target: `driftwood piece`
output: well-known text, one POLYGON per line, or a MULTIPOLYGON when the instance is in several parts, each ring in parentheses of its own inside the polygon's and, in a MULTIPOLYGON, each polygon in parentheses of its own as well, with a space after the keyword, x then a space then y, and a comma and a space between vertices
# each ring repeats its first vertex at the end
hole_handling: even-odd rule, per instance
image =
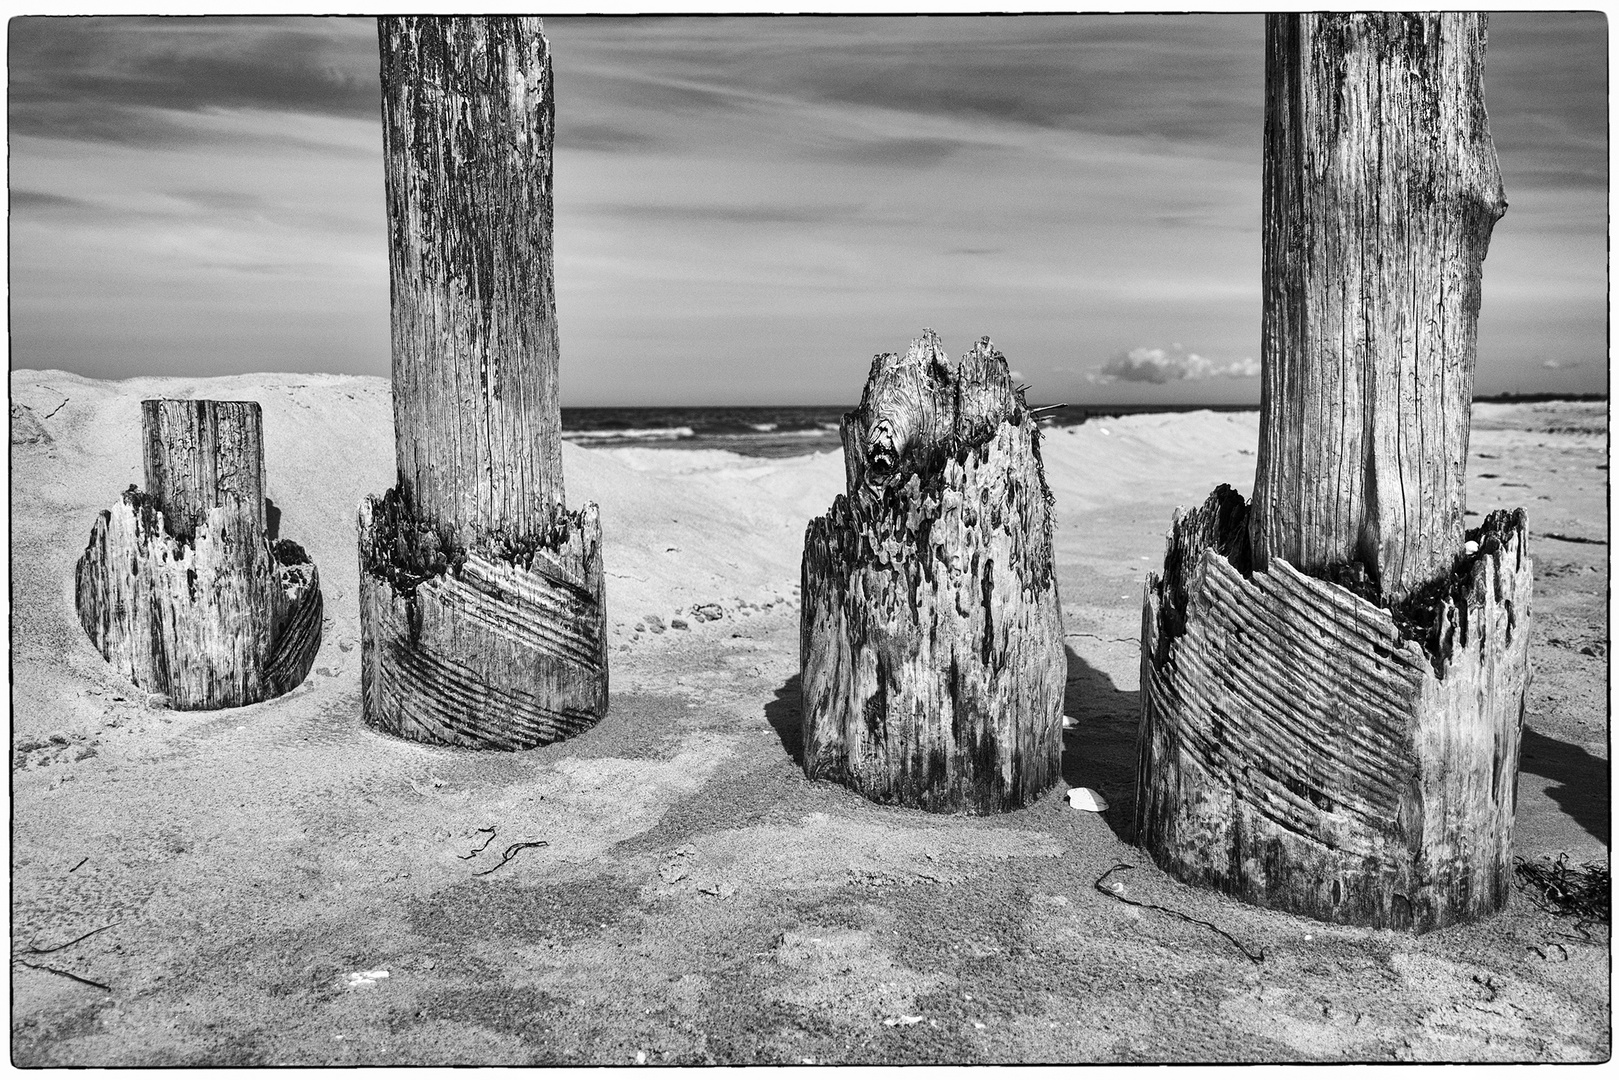
POLYGON ((849 490, 807 528, 802 581, 801 653, 805 770, 811 778, 836 780, 874 800, 930 810, 990 813, 1028 805, 1060 777, 1061 714, 1067 669, 1052 553, 1051 500, 1038 454, 1038 425, 1010 380, 1005 360, 985 339, 953 366, 930 330, 902 356, 887 354, 875 358, 861 404, 841 423, 849 490))
POLYGON ((1256 565, 1263 569, 1275 556, 1312 575, 1357 561, 1383 593, 1395 601, 1447 572, 1463 541, 1466 465, 1482 264, 1494 224, 1507 209, 1483 99, 1485 24, 1480 12, 1268 15, 1263 187, 1262 419, 1251 530, 1256 565))
POLYGON ((1331 921, 1423 931, 1496 911, 1507 897, 1521 727, 1528 681, 1528 622, 1532 583, 1522 512, 1497 512, 1464 537, 1465 469, 1482 261, 1493 225, 1506 208, 1482 101, 1484 25, 1482 14, 1269 15, 1267 23, 1261 438, 1253 506, 1223 487, 1199 510, 1176 518, 1162 574, 1149 576, 1142 634, 1142 707, 1136 821, 1139 840, 1168 873, 1253 902, 1331 921))
POLYGON ((405 738, 473 747, 519 749, 565 738, 593 725, 607 710, 606 628, 599 520, 593 503, 571 514, 564 508, 552 250, 552 154, 554 99, 549 47, 536 18, 379 18, 391 290, 397 486, 360 507, 362 694, 365 722, 405 738))
POLYGON ((257 403, 195 400, 150 400, 143 402, 146 493, 131 487, 116 506, 100 513, 76 570, 76 606, 84 629, 105 659, 144 690, 168 696, 170 707, 181 710, 222 708, 250 704, 286 693, 304 680, 319 649, 323 607, 317 570, 301 546, 266 536, 261 412, 257 403))
POLYGON ((1243 527, 1248 508, 1231 488, 1221 488, 1200 508, 1176 518, 1164 575, 1150 575, 1143 618, 1142 721, 1136 815, 1137 838, 1163 869, 1187 883, 1216 888, 1250 902, 1334 922, 1423 931, 1497 911, 1509 889, 1519 741, 1526 698, 1532 575, 1522 512, 1496 512, 1468 536, 1478 545, 1444 580, 1447 587, 1391 609, 1339 585, 1304 575, 1279 558, 1262 572, 1247 566, 1243 527))

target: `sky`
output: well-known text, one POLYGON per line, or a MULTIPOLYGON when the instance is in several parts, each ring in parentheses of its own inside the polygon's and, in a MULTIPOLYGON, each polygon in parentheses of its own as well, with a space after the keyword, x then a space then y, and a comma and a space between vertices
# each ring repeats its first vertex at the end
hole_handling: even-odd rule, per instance
MULTIPOLYGON (((901 350, 924 326, 937 329, 953 356, 989 335, 1038 400, 1078 403, 1258 403, 1263 20, 1258 14, 843 18, 545 19, 556 77, 555 252, 563 405, 841 404, 857 400, 873 353, 901 350)), ((388 289, 376 31, 372 18, 29 18, 8 22, 11 365, 111 378, 273 371, 389 374, 388 289)), ((1607 391, 1607 22, 1599 12, 1492 15, 1484 86, 1510 210, 1495 228, 1484 272, 1476 392, 1607 391)))

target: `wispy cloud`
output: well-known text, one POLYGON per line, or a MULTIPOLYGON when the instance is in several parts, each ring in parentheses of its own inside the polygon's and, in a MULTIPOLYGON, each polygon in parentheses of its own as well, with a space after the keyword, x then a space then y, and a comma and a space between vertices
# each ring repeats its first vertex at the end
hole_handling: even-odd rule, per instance
POLYGON ((1556 370, 1577 368, 1583 366, 1584 361, 1575 359, 1547 359, 1540 365, 1544 368, 1556 370))
MULTIPOLYGON (((900 346, 926 324, 959 343, 990 333, 1023 372, 1089 388, 1093 400, 1252 398, 1253 336, 1260 319, 1259 172, 1263 108, 1263 19, 1249 15, 878 18, 545 18, 557 83, 555 178, 556 282, 566 355, 562 391, 571 404, 649 401, 848 400, 875 352, 900 346), (1146 348, 1085 369, 1127 341, 1195 340, 1204 353, 1146 348)), ((9 22, 12 336, 15 362, 112 374, 279 366, 386 373, 388 302, 376 30, 371 18, 22 18, 9 22)), ((1512 208, 1492 239, 1479 353, 1480 389, 1526 374, 1580 386, 1606 376, 1599 362, 1553 376, 1544 356, 1600 356, 1606 330, 1606 36, 1602 16, 1532 12, 1491 17, 1488 101, 1512 208)))
POLYGON ((166 121, 162 113, 247 108, 325 115, 376 118, 380 101, 375 23, 369 19, 275 19, 168 17, 30 17, 14 18, 9 24, 9 118, 12 134, 117 142, 167 141, 185 136, 185 128, 166 121))
POLYGON ((1490 13, 1485 80, 1490 129, 1498 152, 1508 199, 1517 209, 1526 189, 1567 188, 1606 190, 1609 182, 1608 101, 1603 80, 1591 80, 1589 73, 1607 71, 1608 17, 1601 11, 1566 12, 1524 11, 1490 13))
POLYGON ((1260 363, 1250 357, 1223 363, 1184 349, 1178 342, 1170 350, 1154 347, 1139 347, 1120 354, 1087 374, 1088 381, 1105 384, 1117 381, 1160 384, 1181 380, 1202 380, 1216 378, 1256 378, 1260 373, 1260 363))
POLYGON ((13 213, 31 214, 38 213, 80 213, 97 210, 94 204, 84 200, 47 192, 24 189, 13 189, 10 193, 10 208, 13 213))
POLYGON ((593 210, 610 216, 645 219, 665 224, 679 222, 751 225, 790 224, 816 224, 851 221, 860 213, 861 205, 856 203, 825 205, 803 204, 773 204, 740 205, 732 204, 647 203, 595 204, 593 210))

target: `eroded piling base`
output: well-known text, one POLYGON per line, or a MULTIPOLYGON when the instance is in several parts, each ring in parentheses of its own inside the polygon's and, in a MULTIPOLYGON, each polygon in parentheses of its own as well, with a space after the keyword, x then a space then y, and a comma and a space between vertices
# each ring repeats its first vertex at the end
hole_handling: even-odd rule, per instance
POLYGON ((1265 573, 1249 573, 1244 503, 1231 488, 1221 488, 1199 509, 1176 517, 1163 572, 1148 579, 1142 633, 1142 720, 1138 765, 1137 838, 1165 871, 1185 882, 1217 889, 1249 902, 1333 922, 1424 931, 1494 912, 1508 893, 1520 737, 1528 679, 1528 618, 1533 584, 1522 511, 1495 513, 1469 535, 1477 553, 1459 560, 1450 579, 1390 611, 1348 587, 1306 576, 1278 558, 1265 573))
POLYGON ((415 527, 402 517, 393 491, 382 498, 371 497, 360 507, 362 692, 364 722, 383 731, 416 741, 488 749, 524 749, 564 739, 590 728, 606 714, 608 674, 599 518, 594 503, 565 516, 565 530, 551 545, 497 555, 473 552, 451 558, 420 556, 420 544, 398 541, 415 527))
POLYGON ((272 544, 264 535, 232 536, 240 518, 219 507, 208 511, 189 540, 171 536, 162 512, 132 486, 117 505, 99 514, 86 550, 76 566, 76 604, 81 624, 100 653, 112 666, 142 689, 167 696, 170 707, 179 710, 216 709, 250 704, 288 693, 306 678, 320 645, 323 605, 317 570, 299 545, 283 540, 272 544))

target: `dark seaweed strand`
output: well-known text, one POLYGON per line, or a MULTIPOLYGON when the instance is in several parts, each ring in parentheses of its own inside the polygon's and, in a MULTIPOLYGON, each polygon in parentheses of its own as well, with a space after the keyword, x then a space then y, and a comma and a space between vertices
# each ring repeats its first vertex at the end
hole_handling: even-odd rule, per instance
POLYGON ((1248 959, 1256 965, 1264 960, 1263 950, 1252 952, 1232 935, 1211 922, 1194 918, 1176 910, 1159 905, 1130 899, 1103 887, 1104 880, 1117 871, 1134 869, 1133 864, 1117 863, 1098 878, 1093 885, 1096 891, 1114 900, 1133 906, 1165 912, 1187 922, 1208 928, 1226 939, 1248 959))

